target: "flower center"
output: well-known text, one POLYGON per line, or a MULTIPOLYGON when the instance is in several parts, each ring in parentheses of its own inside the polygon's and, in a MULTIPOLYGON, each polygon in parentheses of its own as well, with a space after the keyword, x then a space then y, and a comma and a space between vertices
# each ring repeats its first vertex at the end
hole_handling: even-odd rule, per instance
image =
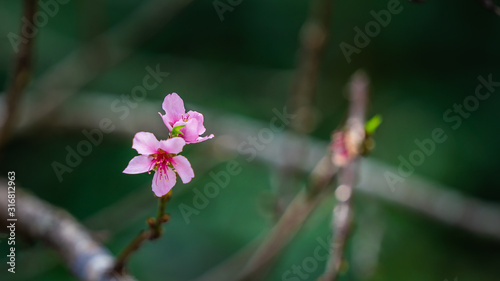
POLYGON ((171 164, 171 160, 175 155, 176 154, 168 153, 160 149, 158 149, 158 153, 151 155, 154 157, 154 161, 152 162, 153 170, 158 174, 156 178, 156 183, 158 186, 160 182, 164 180, 168 181, 169 180, 167 171, 170 169, 174 170, 173 169, 173 165, 171 164))
POLYGON ((158 153, 151 155, 154 157, 154 161, 152 165, 154 166, 153 169, 158 172, 158 171, 165 170, 169 167, 172 167, 171 160, 171 158, 175 156, 175 154, 169 153, 166 152, 161 149, 158 149, 158 153))
POLYGON ((183 114, 182 114, 181 118, 183 122, 187 122, 189 119, 190 115, 187 113, 183 114))

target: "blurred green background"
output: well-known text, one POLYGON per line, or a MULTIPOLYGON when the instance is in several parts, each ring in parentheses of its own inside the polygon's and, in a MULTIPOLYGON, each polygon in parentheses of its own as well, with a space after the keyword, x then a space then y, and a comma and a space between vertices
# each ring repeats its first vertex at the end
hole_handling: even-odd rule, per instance
MULTIPOLYGON (((310 136, 328 142, 332 130, 342 121, 347 108, 344 88, 351 74, 359 68, 365 69, 373 82, 370 115, 381 114, 385 120, 376 135, 376 149, 370 157, 395 165, 399 164, 398 155, 406 156, 415 149, 414 139, 428 138, 435 127, 442 127, 449 137, 415 172, 470 196, 493 202, 500 202, 498 169, 500 160, 498 120, 500 116, 498 90, 486 100, 455 131, 443 119, 443 113, 473 94, 478 83, 477 77, 492 75, 494 81, 500 81, 500 18, 472 0, 446 1, 428 1, 418 4, 401 1, 403 9, 360 53, 352 56, 352 63, 347 63, 339 47, 340 42, 353 43, 356 26, 362 28, 373 18, 369 11, 385 9, 388 1, 335 1, 330 43, 322 63, 316 102, 319 124, 310 136)), ((266 122, 273 116, 272 108, 282 108, 288 101, 298 59, 298 33, 307 15, 309 1, 244 1, 232 11, 224 13, 224 21, 220 21, 212 1, 194 1, 167 22, 154 24, 159 30, 141 44, 130 44, 131 55, 101 72, 96 70, 96 77, 76 92, 78 97, 90 93, 123 94, 142 82, 146 67, 160 64, 162 70, 171 73, 160 86, 148 93, 148 100, 157 102, 159 111, 162 98, 170 92, 178 92, 188 104, 198 105, 216 112, 233 114, 266 122)), ((16 171, 18 185, 24 186, 40 197, 67 210, 98 233, 113 236, 104 243, 116 254, 144 225, 144 218, 155 213, 156 201, 149 187, 151 175, 127 175, 120 173, 136 152, 130 148, 133 135, 126 137, 116 134, 106 135, 103 142, 71 173, 60 184, 51 167, 52 161, 64 161, 67 145, 74 147, 83 137, 79 130, 41 129, 15 136, 4 149, 0 169, 2 176, 11 170, 16 171), (151 206, 139 211, 130 198, 132 194, 144 194, 151 206), (112 219, 104 220, 107 208, 119 204, 126 206, 112 219)), ((167 210, 172 216, 162 239, 145 245, 131 260, 130 272, 140 280, 191 280, 226 259, 275 223, 268 209, 263 208, 260 200, 272 192, 276 170, 257 161, 248 163, 238 156, 243 170, 217 198, 188 224, 183 221, 178 206, 192 201, 190 189, 210 181, 207 171, 223 169, 225 163, 204 154, 206 143, 185 150, 198 176, 186 186, 178 184, 167 210)), ((356 198, 357 219, 355 229, 372 238, 371 228, 362 226, 376 220, 384 226, 375 271, 367 277, 351 268, 340 280, 429 280, 499 280, 500 242, 441 224, 404 209, 360 196, 356 198)), ((63 5, 40 31, 36 40, 34 74, 35 80, 73 51, 109 29, 118 26, 149 1, 75 0, 63 5)), ((3 268, 0 272, 1 280, 75 280, 53 251, 35 241, 19 239, 17 272, 14 279, 3 268)), ((265 280, 282 280, 283 273, 309 256, 318 244, 316 237, 327 238, 333 198, 317 210, 265 280)), ((10 81, 15 55, 7 37, 8 32, 19 32, 19 20, 22 13, 22 1, 1 1, 0 83, 5 90, 10 81)), ((324 271, 321 265, 304 280, 315 280, 324 271)), ((348 248, 348 264, 353 264, 355 244, 348 248)), ((2 239, 0 253, 6 253, 6 245, 2 239)), ((207 128, 218 125, 207 120, 207 128)), ((5 254, 0 259, 5 269, 5 254)), ((29 93, 23 96, 27 99, 36 94, 29 93)))

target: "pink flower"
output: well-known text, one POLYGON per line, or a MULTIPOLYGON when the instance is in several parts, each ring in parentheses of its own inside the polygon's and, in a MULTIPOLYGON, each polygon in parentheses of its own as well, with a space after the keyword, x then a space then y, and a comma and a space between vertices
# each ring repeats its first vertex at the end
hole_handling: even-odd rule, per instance
POLYGON ((162 107, 165 112, 165 115, 160 114, 165 124, 171 133, 174 131, 174 137, 176 131, 181 132, 177 134, 185 140, 186 144, 193 143, 198 143, 214 137, 213 134, 204 137, 200 137, 206 130, 203 124, 204 120, 203 115, 195 111, 189 111, 186 113, 183 101, 178 94, 173 93, 166 96, 163 102, 162 107))
POLYGON ((332 139, 333 139, 330 145, 330 146, 332 153, 332 159, 333 163, 339 167, 341 167, 345 166, 352 156, 351 154, 352 154, 347 145, 346 140, 346 134, 344 131, 336 130, 333 134, 332 139))
POLYGON ((155 172, 152 183, 152 189, 156 196, 160 197, 168 193, 176 183, 176 172, 184 183, 189 183, 194 176, 194 173, 190 163, 184 156, 176 155, 181 152, 185 144, 184 138, 176 137, 165 140, 158 141, 153 133, 145 132, 137 132, 134 138, 132 146, 140 155, 133 158, 123 172, 127 174, 138 174, 154 170, 155 172))

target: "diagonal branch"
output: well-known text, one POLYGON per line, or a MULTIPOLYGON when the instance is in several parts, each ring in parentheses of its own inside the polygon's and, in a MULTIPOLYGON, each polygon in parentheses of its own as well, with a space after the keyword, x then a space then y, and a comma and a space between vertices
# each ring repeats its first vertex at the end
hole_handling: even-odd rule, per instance
MULTIPOLYGON (((16 229, 29 237, 44 241, 55 249, 60 255, 75 276, 82 281, 133 281, 135 279, 127 275, 113 275, 109 273, 113 266, 114 262, 114 258, 106 248, 92 238, 88 232, 75 218, 65 211, 51 205, 20 189, 16 189, 15 208, 16 208, 15 217, 18 220, 14 222, 16 229)), ((5 179, 0 179, 0 218, 3 225, 7 220, 8 200, 7 183, 5 179)))
POLYGON ((332 191, 327 187, 336 175, 336 170, 326 156, 317 165, 313 171, 311 177, 307 190, 302 190, 294 199, 287 208, 275 226, 259 245, 256 251, 247 263, 237 280, 242 281, 252 281, 262 278, 278 256, 295 236, 318 205, 325 200, 332 191))
POLYGON ((19 50, 11 84, 7 92, 7 103, 6 114, 0 132, 0 148, 6 143, 12 132, 15 125, 18 109, 19 102, 22 94, 31 79, 31 68, 33 61, 33 55, 34 43, 36 35, 30 22, 33 23, 37 5, 37 0, 24 0, 24 13, 22 18, 27 20, 22 20, 21 29, 21 34, 26 33, 32 34, 32 36, 23 36, 21 45, 19 50))

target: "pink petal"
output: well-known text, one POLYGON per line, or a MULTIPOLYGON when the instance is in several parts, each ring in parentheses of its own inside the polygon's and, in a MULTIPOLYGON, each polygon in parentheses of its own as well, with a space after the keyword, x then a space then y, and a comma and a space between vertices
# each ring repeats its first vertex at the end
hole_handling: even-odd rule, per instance
POLYGON ((148 156, 144 155, 140 155, 133 158, 132 158, 128 165, 123 172, 123 173, 130 174, 138 174, 150 171, 152 167, 153 161, 153 157, 148 156))
POLYGON ((196 119, 198 122, 198 126, 197 130, 198 134, 199 135, 203 134, 206 130, 203 124, 204 122, 204 118, 202 114, 198 112, 194 111, 189 111, 188 113, 190 118, 196 119))
POLYGON ((168 167, 159 167, 155 173, 153 177, 152 185, 152 189, 155 194, 157 197, 161 197, 168 193, 176 183, 176 175, 174 171, 170 168, 168 167))
POLYGON ((194 176, 194 172, 188 159, 183 156, 176 156, 171 159, 171 162, 177 173, 181 179, 183 183, 187 183, 191 181, 191 180, 194 176))
MULTIPOLYGON (((171 125, 173 124, 180 119, 185 112, 184 104, 182 99, 175 93, 173 93, 166 96, 163 102, 162 107, 165 112, 165 114, 162 118, 165 124, 168 128, 167 124, 171 125)), ((171 130, 171 128, 168 129, 171 130)))
POLYGON ((157 153, 157 149, 159 148, 159 142, 154 135, 154 134, 147 132, 140 132, 136 133, 133 140, 133 144, 132 148, 134 148, 140 154, 145 155, 149 155, 157 153))
POLYGON ((167 116, 165 115, 163 115, 159 112, 158 112, 167 128, 168 128, 169 131, 172 131, 173 128, 172 125, 167 118, 167 116))
POLYGON ((176 137, 160 141, 159 148, 168 153, 177 154, 181 152, 183 148, 186 143, 184 139, 180 137, 176 137))
POLYGON ((209 135, 204 137, 199 137, 192 143, 197 143, 202 142, 209 139, 211 139, 215 136, 212 134, 209 135))
POLYGON ((199 135, 198 130, 198 123, 197 119, 192 119, 190 118, 187 122, 183 122, 183 121, 176 122, 175 126, 181 125, 185 125, 186 126, 180 129, 181 130, 179 131, 183 133, 181 136, 186 142, 187 143, 191 143, 195 142, 199 135))

